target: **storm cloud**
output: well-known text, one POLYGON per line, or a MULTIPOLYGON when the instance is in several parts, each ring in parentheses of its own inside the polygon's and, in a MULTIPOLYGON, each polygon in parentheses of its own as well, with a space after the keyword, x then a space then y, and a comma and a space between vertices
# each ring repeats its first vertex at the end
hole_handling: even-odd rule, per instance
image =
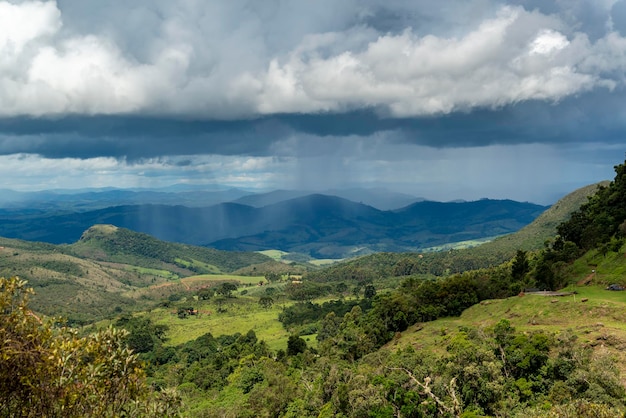
POLYGON ((309 183, 305 173, 315 173, 319 179, 342 176, 342 185, 402 182, 408 176, 390 168, 403 166, 417 180, 424 171, 439 172, 449 158, 472 154, 481 167, 497 150, 509 158, 528 158, 513 175, 527 175, 535 150, 555 156, 559 150, 588 175, 561 180, 561 189, 605 178, 623 153, 625 141, 626 0, 540 2, 536 1, 456 0, 437 3, 423 0, 349 0, 338 2, 327 0, 234 0, 230 1, 140 0, 128 4, 90 0, 62 0, 54 1, 0 1, 0 153, 6 161, 61 160, 112 162, 133 181, 160 178, 162 182, 200 179, 223 180, 233 185, 278 186, 277 178, 296 177, 300 185, 309 183), (221 155, 227 174, 212 171, 221 155), (407 159, 417 162, 413 168, 404 165, 407 159), (419 158, 431 154, 430 162, 419 158))

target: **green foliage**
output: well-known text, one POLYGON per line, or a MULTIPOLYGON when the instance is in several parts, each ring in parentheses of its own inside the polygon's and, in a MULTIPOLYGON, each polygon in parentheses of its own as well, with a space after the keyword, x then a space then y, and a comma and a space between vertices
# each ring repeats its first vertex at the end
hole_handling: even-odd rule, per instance
POLYGON ((206 287, 201 289, 197 292, 198 299, 203 300, 207 300, 213 297, 215 293, 215 289, 210 287, 206 287))
POLYGON ((150 411, 167 411, 174 414, 172 408, 175 398, 169 398, 173 403, 161 404, 150 402, 150 395, 139 359, 125 345, 126 332, 112 328, 81 338, 71 329, 57 326, 47 319, 41 320, 28 309, 28 297, 31 292, 24 281, 15 278, 7 279, 1 278, 0 283, 0 311, 2 322, 0 330, 0 353, 2 364, 0 371, 0 416, 15 417, 94 417, 130 415, 137 416, 155 416, 150 411))
POLYGON ((375 295, 376 297, 376 290, 375 286, 371 284, 367 284, 364 289, 364 298, 368 299, 372 299, 375 295))
POLYGON ((530 268, 527 256, 527 252, 522 250, 518 250, 512 264, 511 268, 511 272, 513 280, 520 281, 524 279, 525 275, 529 272, 530 268))
POLYGON ((274 302, 273 298, 272 298, 269 296, 262 296, 259 300, 259 305, 266 309, 267 309, 271 308, 274 302))
POLYGON ((307 347, 306 341, 302 338, 296 335, 291 335, 288 340, 287 345, 287 352, 286 352, 288 356, 294 356, 298 354, 306 351, 307 347))
POLYGON ((340 299, 325 302, 321 304, 310 302, 299 302, 289 306, 285 307, 279 315, 278 318, 285 328, 289 329, 291 327, 317 322, 326 316, 330 313, 334 313, 336 316, 341 317, 350 311, 354 306, 358 305, 367 306, 367 302, 360 302, 353 300, 346 300, 340 299))
POLYGON ((223 296, 228 298, 232 297, 232 292, 237 290, 237 286, 235 283, 229 282, 224 282, 216 289, 216 293, 223 296))
POLYGON ((284 288, 285 293, 290 299, 298 301, 307 301, 330 294, 333 291, 331 286, 321 284, 308 281, 305 281, 301 283, 288 283, 284 288))
POLYGON ((281 281, 282 278, 280 274, 279 273, 271 272, 267 272, 264 276, 268 283, 273 283, 281 281))
POLYGON ((607 187, 601 187, 580 209, 573 213, 570 219, 560 225, 557 229, 560 236, 566 241, 570 241, 585 251, 596 247, 600 244, 608 243, 614 237, 623 237, 620 227, 626 220, 626 163, 615 166, 616 177, 607 187))

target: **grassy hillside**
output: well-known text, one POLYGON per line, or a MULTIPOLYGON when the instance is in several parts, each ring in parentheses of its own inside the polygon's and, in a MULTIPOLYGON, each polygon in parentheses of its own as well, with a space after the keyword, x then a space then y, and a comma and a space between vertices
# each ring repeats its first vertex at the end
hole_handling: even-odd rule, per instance
POLYGON ((386 349, 397 349, 409 346, 419 350, 443 354, 448 343, 460 330, 469 327, 481 329, 492 327, 502 319, 507 319, 518 331, 531 333, 540 330, 555 335, 567 332, 573 334, 580 342, 597 350, 608 350, 620 359, 621 372, 626 374, 626 326, 623 320, 626 315, 626 293, 606 290, 604 286, 590 285, 588 286, 571 286, 563 291, 576 292, 566 296, 546 296, 530 294, 502 299, 484 301, 464 311, 460 317, 444 318, 412 326, 387 345, 386 349))
POLYGON ((468 241, 454 248, 447 246, 436 247, 441 251, 413 253, 377 253, 350 260, 310 274, 311 279, 324 281, 334 279, 347 280, 367 274, 370 279, 381 277, 417 274, 430 274, 438 276, 499 265, 513 258, 519 248, 528 251, 543 249, 546 240, 554 238, 557 226, 565 220, 594 194, 600 185, 609 184, 605 182, 580 188, 564 197, 540 215, 531 223, 517 232, 499 237, 491 241, 482 243, 474 241, 475 246, 468 246, 468 241), (355 276, 356 271, 361 273, 355 276))
POLYGON ((261 254, 228 252, 160 241, 150 236, 107 225, 96 225, 85 232, 79 242, 65 246, 0 238, 0 276, 6 277, 17 276, 28 281, 36 292, 31 305, 35 311, 52 316, 63 316, 73 323, 81 324, 123 312, 146 309, 175 293, 185 292, 191 289, 237 279, 226 274, 238 269, 248 268, 250 277, 236 280, 258 282, 268 268, 289 268, 283 263, 277 262, 261 254), (206 279, 190 278, 199 274, 212 274, 206 279))
POLYGON ((583 187, 572 192, 562 198, 544 212, 531 223, 515 233, 500 237, 492 241, 469 251, 479 256, 485 253, 497 251, 513 255, 517 249, 527 250, 534 250, 542 248, 545 241, 554 237, 558 225, 569 218, 569 216, 583 204, 587 202, 589 197, 594 194, 600 186, 605 186, 609 184, 608 181, 583 187))
POLYGON ((123 263, 148 268, 160 268, 184 275, 195 273, 217 273, 230 272, 250 265, 268 262, 270 258, 258 253, 228 252, 207 248, 161 241, 149 235, 128 230, 110 225, 95 225, 84 232, 79 241, 67 247, 75 255, 102 261, 123 263))

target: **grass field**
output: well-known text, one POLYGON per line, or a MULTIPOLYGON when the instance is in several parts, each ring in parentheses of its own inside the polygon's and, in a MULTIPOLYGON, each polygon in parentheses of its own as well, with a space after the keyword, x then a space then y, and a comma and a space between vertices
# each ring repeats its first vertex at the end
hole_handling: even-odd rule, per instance
POLYGON ((266 250, 262 251, 258 251, 259 253, 269 257, 275 260, 276 261, 280 261, 284 258, 282 257, 290 253, 284 251, 278 250, 266 250))
POLYGON ((494 325, 502 319, 507 319, 518 330, 528 332, 540 330, 554 334, 568 330, 576 335, 580 342, 592 346, 611 346, 626 370, 626 292, 609 291, 600 286, 571 286, 563 291, 576 291, 577 294, 559 297, 528 294, 505 299, 484 301, 468 309, 458 318, 444 318, 431 322, 415 325, 402 333, 401 337, 388 344, 388 349, 408 345, 420 349, 443 353, 451 334, 458 332, 459 327, 466 326, 484 329, 494 325))
POLYGON ((146 268, 137 266, 125 265, 124 269, 128 271, 135 272, 140 274, 151 275, 161 277, 169 280, 178 279, 179 276, 171 272, 166 270, 158 269, 146 268))
POLYGON ((149 315, 152 320, 159 324, 167 325, 170 329, 167 333, 167 345, 175 346, 194 339, 209 332, 216 337, 222 335, 230 335, 236 333, 246 334, 250 329, 255 332, 259 340, 264 340, 272 350, 285 349, 289 335, 277 318, 282 308, 276 303, 271 309, 260 308, 256 298, 239 297, 227 299, 222 306, 227 311, 223 313, 217 313, 218 305, 213 301, 189 301, 188 305, 198 309, 200 316, 190 316, 184 319, 178 318, 175 308, 159 308, 142 315, 149 315))
POLYGON ((436 252, 448 250, 453 249, 459 250, 460 249, 465 249, 475 247, 494 240, 497 236, 492 237, 487 237, 479 239, 473 240, 469 240, 451 243, 421 249, 424 252, 436 252))
POLYGON ((226 281, 235 281, 243 285, 257 284, 262 281, 266 283, 265 276, 245 276, 222 274, 213 275, 211 274, 202 275, 192 276, 185 278, 181 279, 182 282, 188 284, 189 286, 203 284, 209 284, 217 282, 218 283, 226 281))
POLYGON ((136 300, 140 298, 156 300, 166 298, 171 294, 191 291, 200 289, 204 287, 215 286, 227 281, 239 283, 239 286, 249 286, 256 285, 261 281, 265 281, 264 276, 243 276, 223 274, 215 275, 206 274, 170 280, 144 288, 130 290, 123 295, 127 296, 136 300))
POLYGON ((329 265, 345 260, 343 259, 316 259, 309 261, 309 263, 318 266, 322 266, 329 265))
POLYGON ((190 260, 185 260, 180 258, 176 258, 175 260, 177 264, 181 265, 187 268, 196 268, 200 267, 212 273, 218 273, 220 272, 219 268, 211 264, 205 263, 194 259, 190 260))

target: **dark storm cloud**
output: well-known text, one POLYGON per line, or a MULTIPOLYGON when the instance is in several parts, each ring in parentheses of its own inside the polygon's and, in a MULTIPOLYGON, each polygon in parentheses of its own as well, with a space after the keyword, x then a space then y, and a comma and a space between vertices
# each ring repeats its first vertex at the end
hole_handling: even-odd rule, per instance
POLYGON ((205 154, 266 156, 280 154, 305 156, 316 152, 331 153, 337 145, 327 142, 323 151, 322 138, 332 138, 336 143, 346 137, 368 137, 381 133, 392 142, 436 147, 483 146, 495 144, 562 143, 600 141, 619 144, 624 142, 626 131, 626 112, 623 106, 621 92, 598 91, 554 103, 530 101, 496 110, 478 109, 433 117, 394 118, 381 116, 375 109, 355 111, 341 114, 288 114, 269 116, 248 120, 224 121, 188 120, 128 116, 66 117, 54 119, 46 118, 13 118, 0 120, 0 154, 33 153, 52 158, 68 157, 89 158, 102 156, 125 157, 132 160, 167 155, 182 155, 205 154), (310 147, 287 150, 274 145, 299 136, 312 143, 310 147))

